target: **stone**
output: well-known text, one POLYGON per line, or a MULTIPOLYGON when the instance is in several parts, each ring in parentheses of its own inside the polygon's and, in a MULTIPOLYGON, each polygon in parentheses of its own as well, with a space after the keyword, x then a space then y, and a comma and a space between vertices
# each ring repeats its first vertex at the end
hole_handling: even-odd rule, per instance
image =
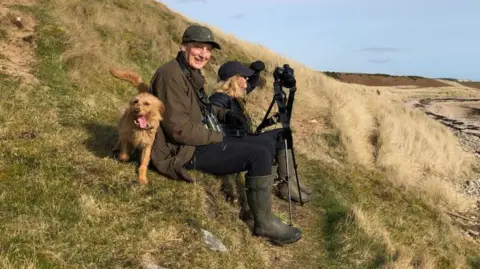
POLYGON ((12 23, 19 28, 22 29, 24 28, 24 25, 22 21, 21 17, 16 17, 12 19, 12 23))
POLYGON ((224 252, 228 252, 228 249, 224 246, 222 242, 210 232, 203 229, 200 229, 201 234, 202 233, 204 240, 205 244, 212 250, 215 251, 224 252))

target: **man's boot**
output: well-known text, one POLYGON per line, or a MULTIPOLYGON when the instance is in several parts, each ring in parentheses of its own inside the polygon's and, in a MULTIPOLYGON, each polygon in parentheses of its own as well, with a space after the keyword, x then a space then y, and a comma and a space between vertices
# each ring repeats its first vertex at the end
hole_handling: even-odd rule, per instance
POLYGON ((278 244, 289 244, 298 241, 302 235, 300 229, 287 225, 282 222, 272 214, 271 197, 271 193, 273 186, 273 181, 274 179, 272 175, 260 176, 256 177, 246 176, 246 194, 249 206, 254 218, 254 226, 253 231, 255 235, 266 237, 278 244))
MULTIPOLYGON (((278 195, 283 199, 288 200, 288 190, 290 187, 290 195, 292 200, 296 202, 300 202, 300 195, 298 190, 297 181, 295 174, 294 166, 293 161, 293 157, 290 150, 278 149, 276 156, 276 160, 278 164, 278 180, 282 182, 278 184, 278 195), (288 165, 290 174, 288 182, 288 187, 286 181, 287 173, 287 169, 286 154, 288 154, 288 165)), ((311 200, 310 194, 312 194, 312 190, 307 187, 300 181, 300 185, 301 197, 303 202, 307 202, 311 200)))

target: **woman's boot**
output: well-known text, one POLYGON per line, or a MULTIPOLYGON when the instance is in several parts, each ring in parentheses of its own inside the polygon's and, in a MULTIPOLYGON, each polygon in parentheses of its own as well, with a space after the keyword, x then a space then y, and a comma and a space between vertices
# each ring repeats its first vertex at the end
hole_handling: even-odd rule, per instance
MULTIPOLYGON (((300 202, 300 195, 298 189, 293 162, 293 157, 290 150, 278 149, 276 156, 276 160, 278 164, 278 180, 282 182, 277 185, 278 195, 283 199, 288 200, 288 190, 290 187, 290 195, 292 200, 296 202, 300 202), (288 154, 288 166, 290 174, 288 182, 288 187, 286 182, 287 174, 287 167, 286 154, 288 154)), ((303 202, 307 202, 311 200, 310 193, 311 195, 313 191, 300 182, 300 186, 301 196, 303 202)))
POLYGON ((246 193, 248 204, 254 218, 254 224, 253 233, 258 236, 266 237, 278 244, 289 244, 298 241, 302 235, 300 229, 285 224, 273 215, 271 203, 271 193, 273 186, 273 181, 274 179, 272 175, 260 176, 254 177, 250 176, 246 176, 246 193))
POLYGON ((246 223, 249 227, 253 227, 253 216, 248 205, 247 199, 246 195, 245 180, 242 179, 244 178, 240 176, 236 178, 236 185, 238 196, 239 208, 240 206, 239 218, 246 223))

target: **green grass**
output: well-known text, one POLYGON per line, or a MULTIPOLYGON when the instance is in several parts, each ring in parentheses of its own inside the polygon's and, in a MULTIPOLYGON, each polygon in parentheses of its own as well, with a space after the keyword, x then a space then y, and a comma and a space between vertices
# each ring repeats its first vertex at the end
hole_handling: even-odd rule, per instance
POLYGON ((325 209, 325 215, 317 220, 318 226, 324 228, 316 234, 317 239, 324 241, 325 255, 319 262, 327 268, 376 268, 389 262, 395 261, 400 247, 387 253, 385 240, 381 235, 375 236, 370 235, 359 227, 352 212, 352 206, 359 208, 368 216, 378 216, 378 220, 389 234, 390 240, 397 242, 395 248, 402 245, 407 246, 418 255, 427 249, 436 259, 436 268, 455 268, 456 255, 462 254, 468 257, 474 257, 478 251, 475 247, 459 242, 453 238, 443 236, 451 232, 451 226, 444 221, 439 212, 430 208, 423 202, 394 187, 383 179, 383 174, 353 169, 335 169, 327 166, 323 167, 317 163, 305 161, 310 168, 305 175, 309 178, 318 178, 314 185, 319 193, 314 203, 314 207, 325 209))

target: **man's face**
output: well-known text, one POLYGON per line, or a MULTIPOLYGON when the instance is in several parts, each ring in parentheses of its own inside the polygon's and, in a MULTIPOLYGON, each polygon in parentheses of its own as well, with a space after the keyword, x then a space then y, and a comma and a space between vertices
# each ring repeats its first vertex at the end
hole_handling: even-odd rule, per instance
POLYGON ((187 62, 192 68, 200 70, 207 64, 211 56, 211 52, 213 48, 211 44, 205 43, 192 42, 182 45, 182 50, 185 54, 185 58, 187 62))

